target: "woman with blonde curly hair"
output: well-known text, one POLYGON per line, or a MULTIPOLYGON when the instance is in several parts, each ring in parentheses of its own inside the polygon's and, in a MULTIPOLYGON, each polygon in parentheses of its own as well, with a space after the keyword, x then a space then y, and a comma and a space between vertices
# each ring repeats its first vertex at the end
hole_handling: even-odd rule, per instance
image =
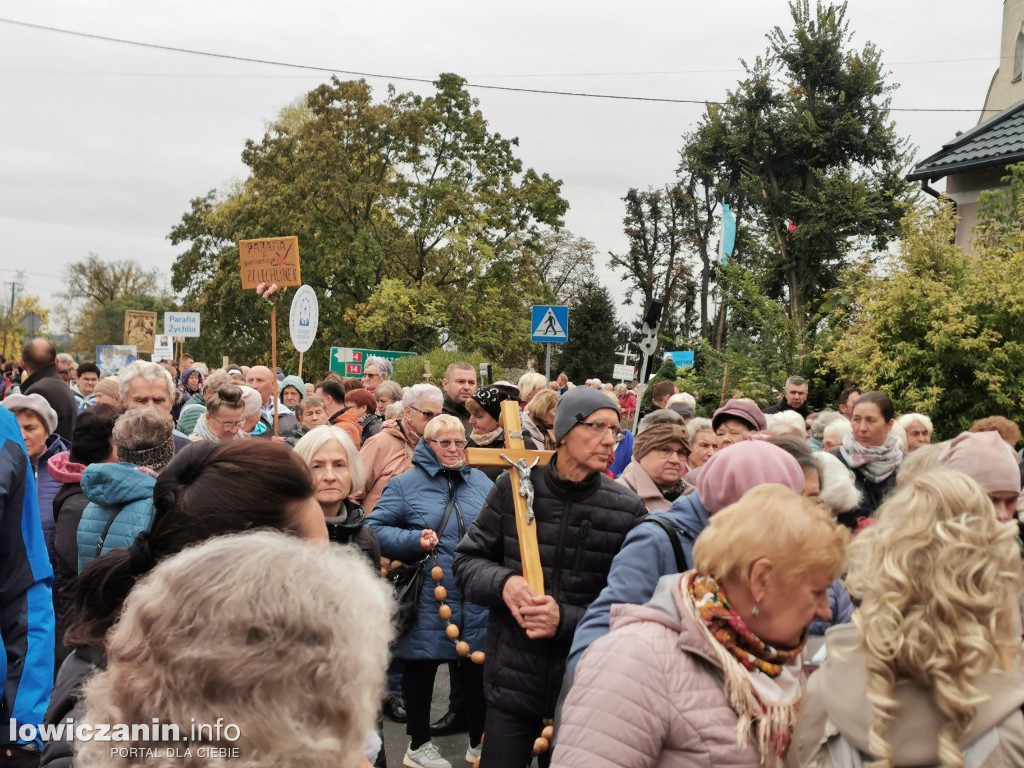
POLYGON ((134 757, 104 741, 81 741, 76 758, 77 767, 130 765, 134 768, 214 765, 318 768, 354 768, 362 763, 363 737, 373 726, 384 681, 393 603, 386 586, 350 548, 317 546, 279 532, 259 531, 214 538, 162 561, 129 593, 121 618, 107 639, 107 667, 94 675, 84 687, 85 723, 160 724, 160 731, 173 724, 188 743, 159 739, 130 745, 153 753, 134 757), (193 738, 193 725, 225 724, 218 733, 209 728, 193 738))
POLYGON ((801 767, 838 768, 922 766, 1007 768, 1024 765, 1024 672, 1017 599, 1023 584, 1015 526, 999 521, 984 490, 966 475, 944 468, 922 473, 899 488, 881 505, 875 523, 860 533, 850 548, 851 566, 846 585, 860 605, 851 624, 832 629, 827 633, 828 659, 810 681, 794 736, 793 764, 801 767))

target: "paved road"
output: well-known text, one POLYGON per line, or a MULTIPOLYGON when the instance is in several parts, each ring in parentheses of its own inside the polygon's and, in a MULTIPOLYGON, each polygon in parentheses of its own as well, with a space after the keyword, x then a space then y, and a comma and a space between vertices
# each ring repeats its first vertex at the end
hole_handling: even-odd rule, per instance
MULTIPOLYGON (((409 741, 404 724, 396 724, 385 716, 384 721, 384 741, 388 764, 388 768, 399 768, 402 764, 402 759, 409 745, 409 741)), ((433 741, 438 748, 442 756, 451 762, 454 768, 468 768, 465 756, 468 745, 468 733, 460 733, 449 736, 434 737, 433 741)), ((450 682, 447 667, 442 665, 438 671, 435 682, 431 721, 434 721, 444 715, 447 710, 450 682)))
MULTIPOLYGON (((397 724, 384 716, 384 741, 388 768, 401 768, 403 756, 409 745, 409 741, 404 724, 397 724)), ((441 737, 433 737, 434 744, 438 747, 440 754, 452 764, 453 768, 468 768, 469 764, 465 759, 468 742, 468 733, 462 733, 441 737)), ((447 712, 450 686, 449 674, 446 666, 440 666, 435 681, 431 718, 433 723, 447 712)), ((531 764, 536 767, 537 761, 533 760, 531 764)))

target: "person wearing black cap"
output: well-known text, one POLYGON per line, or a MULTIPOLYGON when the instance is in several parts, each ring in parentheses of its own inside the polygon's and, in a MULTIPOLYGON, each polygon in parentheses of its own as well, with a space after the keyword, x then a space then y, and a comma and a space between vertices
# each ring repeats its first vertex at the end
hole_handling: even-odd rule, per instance
MULTIPOLYGON (((494 385, 478 389, 466 402, 466 408, 469 414, 470 433, 468 447, 499 449, 505 448, 504 432, 499 422, 502 401, 519 399, 519 389, 512 385, 500 382, 494 385)), ((479 467, 493 482, 507 469, 503 467, 479 467)), ((531 436, 524 431, 523 437, 525 448, 534 451, 537 447, 531 436)))
MULTIPOLYGON (((567 658, 577 623, 605 586, 611 562, 629 531, 647 512, 636 494, 604 475, 622 433, 617 403, 600 390, 578 387, 563 395, 556 412, 554 432, 557 449, 549 464, 532 470, 533 510, 546 594, 537 595, 523 576, 513 502, 513 488, 507 473, 498 479, 480 513, 456 549, 454 568, 456 580, 466 599, 490 608, 484 673, 487 708, 482 764, 491 768, 520 768, 530 762, 534 741, 541 732, 544 719, 553 717, 567 658)), ((550 764, 550 751, 538 757, 541 767, 550 764)))

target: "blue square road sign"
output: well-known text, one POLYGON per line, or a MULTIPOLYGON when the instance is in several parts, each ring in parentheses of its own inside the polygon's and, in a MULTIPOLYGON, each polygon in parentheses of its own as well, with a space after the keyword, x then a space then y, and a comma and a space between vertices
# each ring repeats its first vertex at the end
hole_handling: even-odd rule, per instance
POLYGON ((565 343, 568 339, 568 306, 534 305, 532 309, 531 327, 532 331, 531 338, 533 342, 550 343, 565 343))

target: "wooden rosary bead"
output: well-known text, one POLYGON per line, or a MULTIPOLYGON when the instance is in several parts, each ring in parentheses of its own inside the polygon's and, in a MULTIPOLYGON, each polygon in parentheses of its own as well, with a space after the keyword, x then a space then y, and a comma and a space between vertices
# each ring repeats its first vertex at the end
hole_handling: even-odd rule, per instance
POLYGON ((553 726, 547 724, 542 731, 541 737, 549 741, 549 743, 553 736, 553 726))
POLYGON ((459 637, 460 632, 458 627, 454 624, 448 624, 446 628, 446 634, 449 638, 454 640, 459 637))
POLYGON ((485 660, 485 653, 482 651, 474 651, 470 657, 472 662, 479 665, 483 664, 485 660))
POLYGON ((439 613, 440 617, 444 620, 450 620, 452 615, 452 611, 451 607, 443 603, 439 608, 439 613))
POLYGON ((435 598, 439 601, 445 600, 447 596, 447 592, 444 586, 439 585, 435 587, 434 594, 435 598))
POLYGON ((467 656, 470 652, 470 647, 468 643, 464 641, 459 641, 456 645, 456 651, 459 656, 463 657, 467 656))
POLYGON ((435 565, 431 571, 431 578, 435 581, 439 582, 443 579, 444 573, 443 569, 439 566, 435 565))
POLYGON ((548 740, 542 736, 536 739, 533 748, 533 755, 537 756, 545 752, 549 748, 550 744, 548 740))

